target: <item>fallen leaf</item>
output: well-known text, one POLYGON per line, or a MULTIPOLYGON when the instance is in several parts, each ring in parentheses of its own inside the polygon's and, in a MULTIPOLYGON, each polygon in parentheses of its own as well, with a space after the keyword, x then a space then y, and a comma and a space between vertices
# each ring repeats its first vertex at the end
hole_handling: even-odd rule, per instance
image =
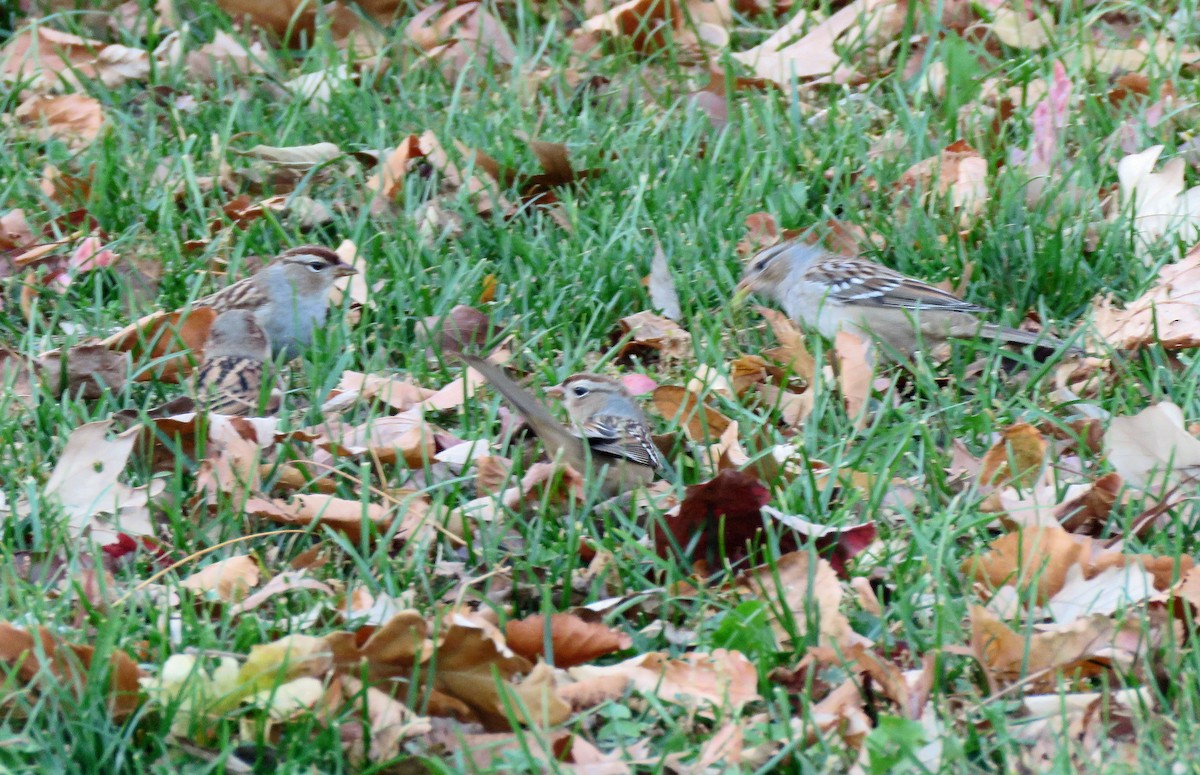
POLYGON ((433 728, 428 719, 418 715, 387 693, 376 688, 367 686, 353 676, 345 675, 340 678, 343 697, 355 710, 363 713, 370 731, 370 743, 366 751, 362 750, 363 738, 352 738, 353 742, 350 752, 352 760, 370 762, 378 764, 394 761, 403 754, 402 743, 410 739, 427 735, 433 728))
POLYGON ((1181 157, 1173 158, 1164 164, 1159 172, 1152 172, 1165 146, 1157 145, 1139 154, 1128 155, 1119 161, 1117 167, 1123 213, 1129 212, 1137 239, 1135 245, 1137 254, 1147 264, 1159 255, 1159 245, 1168 238, 1172 245, 1180 243, 1193 244, 1200 235, 1200 185, 1185 191, 1184 176, 1186 161, 1181 157))
POLYGON ((110 712, 118 719, 125 719, 140 706, 139 680, 143 674, 135 661, 124 650, 108 649, 107 672, 94 666, 95 648, 89 645, 78 645, 67 642, 44 627, 39 627, 36 636, 0 620, 0 665, 7 678, 0 686, 0 692, 6 699, 16 692, 33 690, 36 694, 54 695, 66 689, 81 699, 90 681, 106 681, 110 712))
POLYGON ((855 36, 849 33, 857 26, 861 34, 853 42, 865 47, 890 40, 903 26, 904 4, 883 0, 856 0, 843 7, 823 21, 809 27, 812 17, 808 12, 803 11, 757 46, 731 55, 733 59, 749 67, 756 77, 773 82, 787 89, 794 80, 829 79, 839 83, 846 82, 854 72, 854 66, 844 61, 842 52, 855 36))
POLYGON ((988 451, 982 460, 979 478, 980 483, 997 489, 1008 486, 1030 489, 1039 478, 1045 462, 1048 445, 1040 430, 1026 423, 1019 423, 1004 429, 1000 438, 988 451))
POLYGON ((780 343, 780 347, 764 352, 765 356, 783 364, 812 385, 816 375, 816 362, 806 348, 804 335, 798 326, 785 314, 773 309, 759 306, 754 309, 766 319, 776 338, 780 343))
POLYGON ((109 420, 85 424, 73 430, 61 455, 44 488, 45 495, 58 501, 69 518, 68 531, 72 537, 79 538, 89 532, 100 544, 112 543, 119 531, 135 535, 153 535, 147 504, 151 495, 162 491, 166 483, 159 480, 145 487, 131 488, 117 481, 129 458, 140 430, 135 428, 108 438, 108 433, 113 423, 109 420), (101 513, 113 514, 115 518, 111 527, 96 521, 95 516, 101 513))
POLYGON ((479 2, 470 2, 454 5, 439 0, 417 12, 409 21, 405 28, 405 34, 427 56, 441 65, 443 74, 452 81, 456 80, 472 60, 491 61, 498 65, 510 65, 516 60, 516 49, 503 23, 493 15, 479 2))
POLYGON ((258 585, 260 577, 260 569, 258 563, 250 555, 238 555, 211 564, 181 580, 180 587, 203 594, 212 593, 216 599, 226 603, 235 602, 245 597, 249 589, 258 585))
POLYGON ((379 170, 366 181, 365 188, 367 197, 372 203, 373 209, 378 202, 381 207, 395 200, 404 190, 404 178, 407 172, 409 162, 424 155, 417 135, 408 135, 396 147, 388 152, 380 164, 379 170))
POLYGON ((692 652, 673 660, 661 651, 640 655, 620 663, 604 667, 582 666, 572 668, 568 671, 572 678, 581 681, 614 676, 623 678, 639 692, 666 702, 690 708, 728 708, 735 711, 758 699, 756 667, 739 651, 717 649, 710 653, 692 652))
POLYGON ((903 173, 895 185, 897 189, 917 193, 922 201, 934 195, 946 198, 952 208, 960 213, 960 225, 966 227, 981 214, 988 198, 987 175, 987 163, 979 153, 963 141, 959 140, 947 147, 937 156, 918 162, 903 173))
POLYGON ((148 360, 155 363, 154 368, 138 369, 134 381, 152 381, 177 382, 189 373, 202 359, 203 347, 217 312, 207 306, 176 312, 157 312, 142 318, 104 340, 100 344, 115 351, 132 353, 135 365, 148 360))
POLYGON ((1142 624, 1135 617, 1119 622, 1108 616, 1096 615, 1077 619, 1070 624, 1047 632, 1018 634, 993 614, 978 605, 971 608, 971 645, 985 667, 996 680, 1008 683, 1026 676, 1030 687, 1055 687, 1065 674, 1077 679, 1103 673, 1110 664, 1127 665, 1152 645, 1141 634, 1142 624))
POLYGON ((619 322, 623 335, 629 337, 629 341, 617 356, 618 360, 627 360, 633 357, 644 358, 649 355, 660 355, 669 359, 684 359, 693 355, 692 336, 675 322, 647 311, 622 318, 619 322))
POLYGON ((456 305, 447 315, 441 316, 436 315, 427 317, 418 324, 418 333, 426 337, 435 353, 449 355, 476 350, 486 344, 495 334, 495 328, 486 314, 472 307, 464 305, 456 305))
POLYGON ((120 391, 127 381, 129 369, 129 358, 127 354, 113 351, 99 344, 83 344, 70 347, 64 352, 60 350, 40 356, 37 361, 42 382, 52 395, 93 400, 120 391))
POLYGON ((130 80, 140 80, 148 77, 151 68, 150 57, 146 51, 84 38, 59 31, 43 24, 26 25, 6 41, 0 51, 0 74, 6 81, 25 82, 27 88, 42 92, 57 86, 59 81, 82 92, 87 81, 97 80, 106 87, 115 88, 130 80))
POLYGON ((206 83, 217 83, 223 77, 234 75, 246 76, 263 72, 263 65, 271 59, 262 43, 256 41, 247 46, 223 30, 217 29, 212 41, 187 54, 185 58, 177 36, 173 39, 169 36, 162 41, 154 53, 163 55, 171 64, 183 61, 187 73, 206 83))
POLYGON ((1104 439, 1105 454, 1111 464, 1126 482, 1136 487, 1147 488, 1165 481, 1177 485, 1193 484, 1200 471, 1200 441, 1186 430, 1181 409, 1173 403, 1163 402, 1152 406, 1135 415, 1113 417, 1104 439))
MULTIPOLYGON (((575 614, 552 614, 549 624, 549 639, 552 655, 551 664, 561 668, 567 668, 588 662, 616 651, 629 649, 633 645, 630 637, 597 621, 585 621, 575 614)), ((546 617, 538 614, 521 620, 509 622, 505 629, 506 642, 511 649, 532 662, 545 656, 546 636, 546 617)))
POLYGON ((446 613, 442 629, 430 638, 429 628, 420 614, 410 611, 398 614, 363 640, 349 632, 335 633, 324 638, 331 648, 339 670, 356 676, 365 664, 370 680, 410 677, 419 666, 423 681, 431 681, 436 689, 452 698, 464 709, 478 713, 483 720, 502 728, 508 728, 506 710, 519 704, 518 717, 523 723, 540 726, 560 723, 570 715, 570 707, 556 695, 552 670, 545 664, 534 665, 510 650, 496 626, 479 615, 456 611, 446 613))
POLYGON ((1200 348, 1200 284, 1200 245, 1191 249, 1181 261, 1163 266, 1153 286, 1139 298, 1122 306, 1110 295, 1097 301, 1093 315, 1093 324, 1102 341, 1115 350, 1129 350, 1157 345, 1169 350, 1200 348))
POLYGON ((673 557, 679 552, 698 560, 707 560, 711 567, 717 567, 716 560, 735 562, 748 555, 747 544, 763 530, 761 508, 771 499, 768 490, 751 474, 731 469, 723 470, 708 482, 689 486, 676 514, 664 517, 664 530, 657 530, 654 535, 656 552, 663 558, 673 557), (723 549, 726 555, 718 557, 716 553, 723 549))
POLYGON ((33 96, 21 103, 13 114, 20 122, 37 130, 38 137, 43 140, 58 139, 65 141, 74 149, 82 149, 96 139, 104 122, 104 117, 100 102, 94 98, 78 94, 55 96, 33 96))
POLYGON ((290 502, 252 497, 244 506, 245 512, 282 525, 306 527, 315 523, 323 525, 345 536, 355 543, 362 541, 364 526, 373 526, 377 535, 408 539, 423 524, 430 504, 424 497, 410 497, 402 500, 403 509, 399 511, 376 504, 319 494, 301 494, 290 502), (391 528, 397 525, 394 535, 391 528))
POLYGON ((869 339, 853 332, 842 330, 837 333, 834 344, 838 378, 847 414, 852 420, 856 429, 865 428, 871 419, 867 411, 874 371, 873 364, 873 345, 869 339))
POLYGON ((651 265, 651 270, 647 283, 652 303, 667 319, 678 321, 683 317, 679 299, 666 257, 660 244, 656 239, 654 254, 651 265))
POLYGON ((815 634, 819 645, 842 649, 848 648, 857 638, 847 618, 839 611, 843 593, 837 575, 825 559, 817 559, 814 566, 806 550, 784 554, 773 562, 747 570, 738 576, 736 584, 741 596, 767 602, 777 646, 781 648, 797 648, 803 646, 810 634, 815 634))
POLYGON ((732 421, 700 399, 698 395, 691 391, 679 386, 659 386, 654 389, 652 398, 656 411, 664 417, 682 426, 690 440, 709 444, 715 439, 719 439, 728 429, 732 421))

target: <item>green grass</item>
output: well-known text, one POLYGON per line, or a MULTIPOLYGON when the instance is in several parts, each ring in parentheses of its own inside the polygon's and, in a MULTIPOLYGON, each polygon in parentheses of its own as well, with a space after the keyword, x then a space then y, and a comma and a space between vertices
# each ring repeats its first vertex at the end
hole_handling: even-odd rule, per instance
MULTIPOLYGON (((1098 223, 1098 249, 1084 251, 1085 226, 1097 219, 1098 200, 1028 207, 1020 167, 1004 164, 1008 149, 1028 146, 1028 111, 1022 109, 994 136, 978 107, 978 85, 989 76, 1017 85, 1042 81, 1079 40, 1061 34, 1062 51, 990 54, 953 34, 927 50, 924 68, 940 60, 950 67, 951 98, 941 103, 895 71, 858 88, 824 87, 803 92, 742 91, 730 102, 730 126, 718 133, 685 96, 708 78, 676 63, 670 50, 643 58, 615 42, 585 72, 611 79, 610 91, 589 98, 554 76, 533 92, 520 73, 575 66, 556 9, 521 2, 500 12, 520 52, 512 70, 477 61, 452 83, 402 43, 402 32, 392 28, 391 60, 374 81, 335 92, 324 111, 281 97, 272 77, 227 78, 205 86, 180 67, 157 68, 150 81, 162 94, 195 96, 193 112, 160 104, 140 85, 87 87, 104 105, 107 124, 98 141, 81 151, 33 139, 9 124, 0 129, 0 211, 21 207, 35 228, 84 206, 124 258, 163 270, 149 299, 117 268, 80 275, 65 295, 42 291, 29 318, 18 308, 19 274, 6 279, 0 335, 11 348, 30 354, 108 332, 156 308, 171 309, 222 285, 208 271, 219 255, 237 275, 244 257, 310 241, 355 241, 377 289, 358 326, 333 325, 289 377, 289 429, 319 421, 317 407, 345 369, 408 375, 425 386, 441 386, 458 375, 458 366, 427 356, 415 323, 478 301, 486 274, 498 279, 495 301, 482 307, 512 340, 515 362, 545 385, 613 356, 611 334, 621 317, 651 307, 643 285, 657 238, 668 256, 695 348, 694 361, 636 366, 664 384, 681 383, 699 363, 725 370, 730 359, 775 345, 755 313, 726 304, 741 268, 734 251, 748 214, 766 210, 789 229, 837 217, 887 239, 880 260, 924 279, 958 279, 968 259, 975 269, 966 297, 995 310, 993 321, 1014 325, 1031 308, 1065 332, 1087 319, 1090 301, 1105 292, 1132 299, 1155 277, 1135 256, 1127 219, 1098 223), (310 234, 266 217, 193 254, 182 243, 206 236, 227 195, 198 188, 237 147, 337 142, 344 151, 380 151, 428 129, 524 172, 540 171, 515 131, 567 145, 575 169, 601 169, 583 188, 561 192, 570 231, 537 212, 481 218, 464 196, 450 202, 465 224, 461 237, 422 242, 414 214, 437 190, 437 180, 410 173, 395 209, 373 217, 362 202, 367 169, 351 160, 297 190, 334 206, 335 221, 310 234), (956 214, 942 200, 898 210, 893 186, 905 169, 962 138, 988 158, 990 200, 960 241, 956 214), (38 185, 45 164, 94 180, 87 200, 63 204, 46 199, 38 185), (908 140, 891 158, 869 156, 872 142, 890 129, 908 140), (186 186, 180 203, 152 175, 162 163, 186 186)), ((809 747, 787 728, 788 718, 804 718, 813 696, 787 693, 766 678, 772 666, 795 666, 809 641, 783 653, 738 623, 739 602, 716 590, 676 597, 668 591, 690 571, 635 543, 643 528, 619 514, 599 534, 591 502, 475 526, 465 549, 436 536, 419 545, 348 541, 321 530, 237 544, 216 554, 255 553, 269 577, 319 539, 336 555, 323 577, 393 597, 432 616, 456 598, 518 618, 624 594, 643 595, 606 618, 633 637, 635 653, 737 647, 759 665, 767 721, 750 729, 746 745, 792 740, 759 771, 839 772, 855 759, 832 735, 809 747), (615 576, 580 581, 579 536, 615 553, 615 576), (461 562, 465 578, 493 575, 466 587, 437 562, 461 562), (674 631, 695 631, 695 644, 668 637, 674 631)), ((922 480, 913 508, 885 506, 886 485, 867 493, 837 492, 804 475, 775 489, 774 505, 824 525, 877 520, 886 550, 850 570, 886 586, 883 616, 868 615, 849 594, 842 607, 860 633, 916 656, 968 642, 967 607, 978 599, 959 566, 995 538, 973 494, 952 494, 945 472, 953 439, 982 455, 993 433, 1017 421, 1065 423, 1072 409, 1055 404, 1053 370, 1032 368, 1027 382, 1005 376, 994 353, 965 344, 937 372, 909 376, 911 396, 877 402, 869 426, 857 432, 836 395, 826 392, 796 439, 808 457, 877 474, 922 480), (981 353, 993 359, 975 380, 961 375, 981 353)), ((11 505, 28 498, 30 514, 0 520, 0 618, 22 627, 46 626, 69 640, 128 650, 151 672, 184 648, 241 654, 288 633, 287 619, 327 600, 305 590, 278 598, 255 615, 232 618, 218 606, 99 605, 70 583, 52 587, 21 569, 25 558, 64 564, 69 579, 94 566, 96 553, 67 539, 63 516, 39 492, 73 428, 127 407, 149 406, 176 393, 172 386, 138 383, 91 402, 43 396, 31 410, 0 397, 0 491, 11 505)), ((0 770, 222 772, 167 739, 173 710, 146 706, 126 720, 112 720, 98 679, 77 695, 64 686, 0 705, 0 770)), ((978 667, 969 658, 943 653, 931 699, 946 730, 947 772, 1011 769, 1022 753, 1012 731, 1017 694, 991 704, 978 667)), ((1187 641, 1169 643, 1132 671, 1112 673, 1113 686, 1150 684, 1159 703, 1135 749, 1143 770, 1164 771, 1170 758, 1200 747, 1189 730, 1200 699, 1194 682, 1165 680, 1197 670, 1197 653, 1187 641)), ((693 752, 715 727, 655 700, 621 700, 583 711, 565 726, 607 750, 649 739, 653 760, 640 771, 664 772, 666 754, 693 752)), ((1090 192, 1115 183, 1120 149, 1109 139, 1122 121, 1144 110, 1146 99, 1116 111, 1107 101, 1105 75, 1071 68, 1077 101, 1065 132, 1075 184, 1090 192)), ((1200 360, 1150 351, 1126 355, 1095 401, 1111 414, 1129 414, 1161 399, 1177 402, 1189 420, 1200 416, 1200 360)), ((260 529, 225 502, 211 515, 190 504, 196 476, 181 463, 157 512, 161 538, 176 558, 260 529)), ((234 740, 236 723, 221 727, 212 749, 247 743, 265 771, 343 771, 349 769, 333 727, 307 720, 281 725, 277 740, 234 740)), ((736 400, 713 396, 714 405, 740 423, 751 454, 786 440, 776 422, 736 400)), ((1135 549, 1153 554, 1195 554, 1190 504, 1135 549)), ((345 59, 322 33, 311 48, 275 56, 281 78, 322 70, 345 59)), ((495 400, 437 419, 464 438, 496 438, 495 400)), ((439 756, 416 742, 406 771, 470 772, 462 750, 439 756)), ((343 457, 338 468, 382 488, 402 486, 410 472, 343 457)), ((1150 68, 1154 94, 1170 80, 1183 107, 1200 97, 1194 72, 1150 68)), ((429 487, 434 514, 470 498, 470 473, 429 487)), ((230 21, 206 3, 192 3, 190 34, 202 42, 230 21)), ((145 558, 115 571, 109 599, 119 598, 154 570, 145 558)), ((734 49, 751 46, 782 22, 756 17, 734 30, 734 49)), ((541 771, 534 751, 510 751, 488 771, 541 771)), ((1168 157, 1184 138, 1169 122, 1144 132, 1140 149, 1163 141, 1168 157)), ((1155 14, 1123 4, 1109 4, 1154 30, 1155 14)), ((338 477, 338 496, 369 499, 348 478, 338 477)), ((1136 500, 1113 513, 1123 528, 1141 511, 1136 500)), ((317 636, 341 628, 328 616, 303 631, 317 636)), ((1077 24, 1089 13, 1064 3, 1059 20, 1077 24)), ((125 479, 144 484, 152 472, 135 461, 125 479)), ((379 411, 360 404, 346 419, 363 423, 379 411)), ((700 471, 683 465, 677 487, 699 482, 700 471)), ((934 30, 935 20, 918 8, 913 30, 934 30)), ((890 727, 875 742, 906 741, 904 729, 890 727)), ((51 23, 72 30, 81 18, 65 13, 51 23)), ((158 40, 117 40, 152 49, 158 40)))

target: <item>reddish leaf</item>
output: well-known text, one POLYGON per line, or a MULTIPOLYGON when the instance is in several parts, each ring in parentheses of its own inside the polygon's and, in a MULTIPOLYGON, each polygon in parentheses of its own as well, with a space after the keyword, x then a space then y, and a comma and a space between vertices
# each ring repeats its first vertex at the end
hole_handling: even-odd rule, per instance
POLYGON ((666 517, 666 528, 670 535, 657 532, 655 536, 656 551, 664 559, 672 554, 672 541, 695 558, 716 557, 716 552, 723 548, 729 560, 736 561, 747 556, 746 545, 763 527, 761 508, 771 499, 768 490, 752 475, 743 471, 728 469, 721 472, 710 481, 689 487, 676 515, 666 517))

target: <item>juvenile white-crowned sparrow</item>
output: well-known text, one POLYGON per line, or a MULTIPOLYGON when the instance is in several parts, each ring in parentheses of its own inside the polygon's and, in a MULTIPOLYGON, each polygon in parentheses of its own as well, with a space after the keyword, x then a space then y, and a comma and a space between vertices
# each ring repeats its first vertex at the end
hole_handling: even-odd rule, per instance
POLYGON ((975 315, 988 309, 965 301, 948 292, 864 258, 837 255, 800 237, 762 250, 749 260, 737 289, 737 297, 754 291, 775 300, 793 320, 815 329, 823 336, 831 339, 841 330, 855 331, 882 341, 887 347, 910 357, 923 343, 934 346, 949 338, 983 338, 1053 349, 1064 344, 1052 336, 981 322, 975 315))
POLYGON ((500 369, 479 358, 463 354, 462 358, 488 380, 490 384, 512 404, 542 441, 552 459, 561 452, 564 460, 579 471, 604 471, 603 492, 610 497, 650 483, 663 467, 663 462, 649 432, 645 417, 637 403, 619 382, 603 375, 589 374, 573 374, 561 384, 547 389, 547 394, 561 398, 579 432, 573 433, 554 418, 541 402, 506 376, 500 369))
POLYGON ((242 416, 258 416, 274 414, 280 403, 279 391, 276 385, 264 402, 263 385, 271 352, 268 338, 250 310, 232 310, 221 313, 215 320, 209 332, 204 351, 204 359, 194 379, 196 409, 219 414, 242 416))
POLYGON ((342 261, 334 251, 318 245, 303 245, 284 252, 253 275, 193 303, 193 307, 209 307, 221 312, 237 309, 250 310, 268 338, 274 355, 285 354, 288 359, 298 357, 311 342, 314 328, 324 325, 327 315, 329 291, 338 277, 356 274, 357 270, 342 261))

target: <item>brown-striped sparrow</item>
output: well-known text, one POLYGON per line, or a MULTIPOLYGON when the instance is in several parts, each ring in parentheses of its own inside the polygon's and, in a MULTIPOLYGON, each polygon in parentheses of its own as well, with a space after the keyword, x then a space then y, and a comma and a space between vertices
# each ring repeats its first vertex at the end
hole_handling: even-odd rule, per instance
POLYGON ((241 416, 260 416, 274 414, 280 404, 280 392, 277 386, 264 398, 263 386, 271 351, 267 336, 250 310, 235 310, 225 311, 216 318, 209 332, 204 349, 204 359, 194 379, 196 409, 218 414, 241 416))
POLYGON ((950 338, 982 338, 1052 349, 1063 347, 1063 342, 1051 336, 981 322, 975 315, 987 309, 964 301, 948 292, 864 258, 837 255, 800 237, 762 250, 751 258, 736 289, 738 297, 754 291, 776 301, 793 320, 817 330, 823 337, 832 338, 841 330, 850 330, 876 339, 903 356, 911 356, 923 343, 934 346, 950 338))
POLYGON ((194 307, 209 307, 221 312, 237 309, 249 310, 267 336, 274 355, 285 354, 287 358, 296 358, 311 343, 314 328, 324 325, 327 314, 329 292, 335 280, 341 277, 355 274, 357 270, 343 262, 334 251, 318 245, 305 245, 287 250, 253 275, 193 303, 194 307))
POLYGON ((567 378, 562 384, 547 389, 547 393, 561 398, 579 432, 575 434, 554 418, 541 402, 506 376, 500 369, 477 357, 463 354, 463 359, 486 378, 518 411, 541 440, 552 458, 561 453, 564 460, 579 471, 603 471, 603 493, 610 497, 650 483, 663 467, 663 462, 649 432, 645 417, 637 403, 619 382, 608 377, 594 374, 577 374, 567 378))

